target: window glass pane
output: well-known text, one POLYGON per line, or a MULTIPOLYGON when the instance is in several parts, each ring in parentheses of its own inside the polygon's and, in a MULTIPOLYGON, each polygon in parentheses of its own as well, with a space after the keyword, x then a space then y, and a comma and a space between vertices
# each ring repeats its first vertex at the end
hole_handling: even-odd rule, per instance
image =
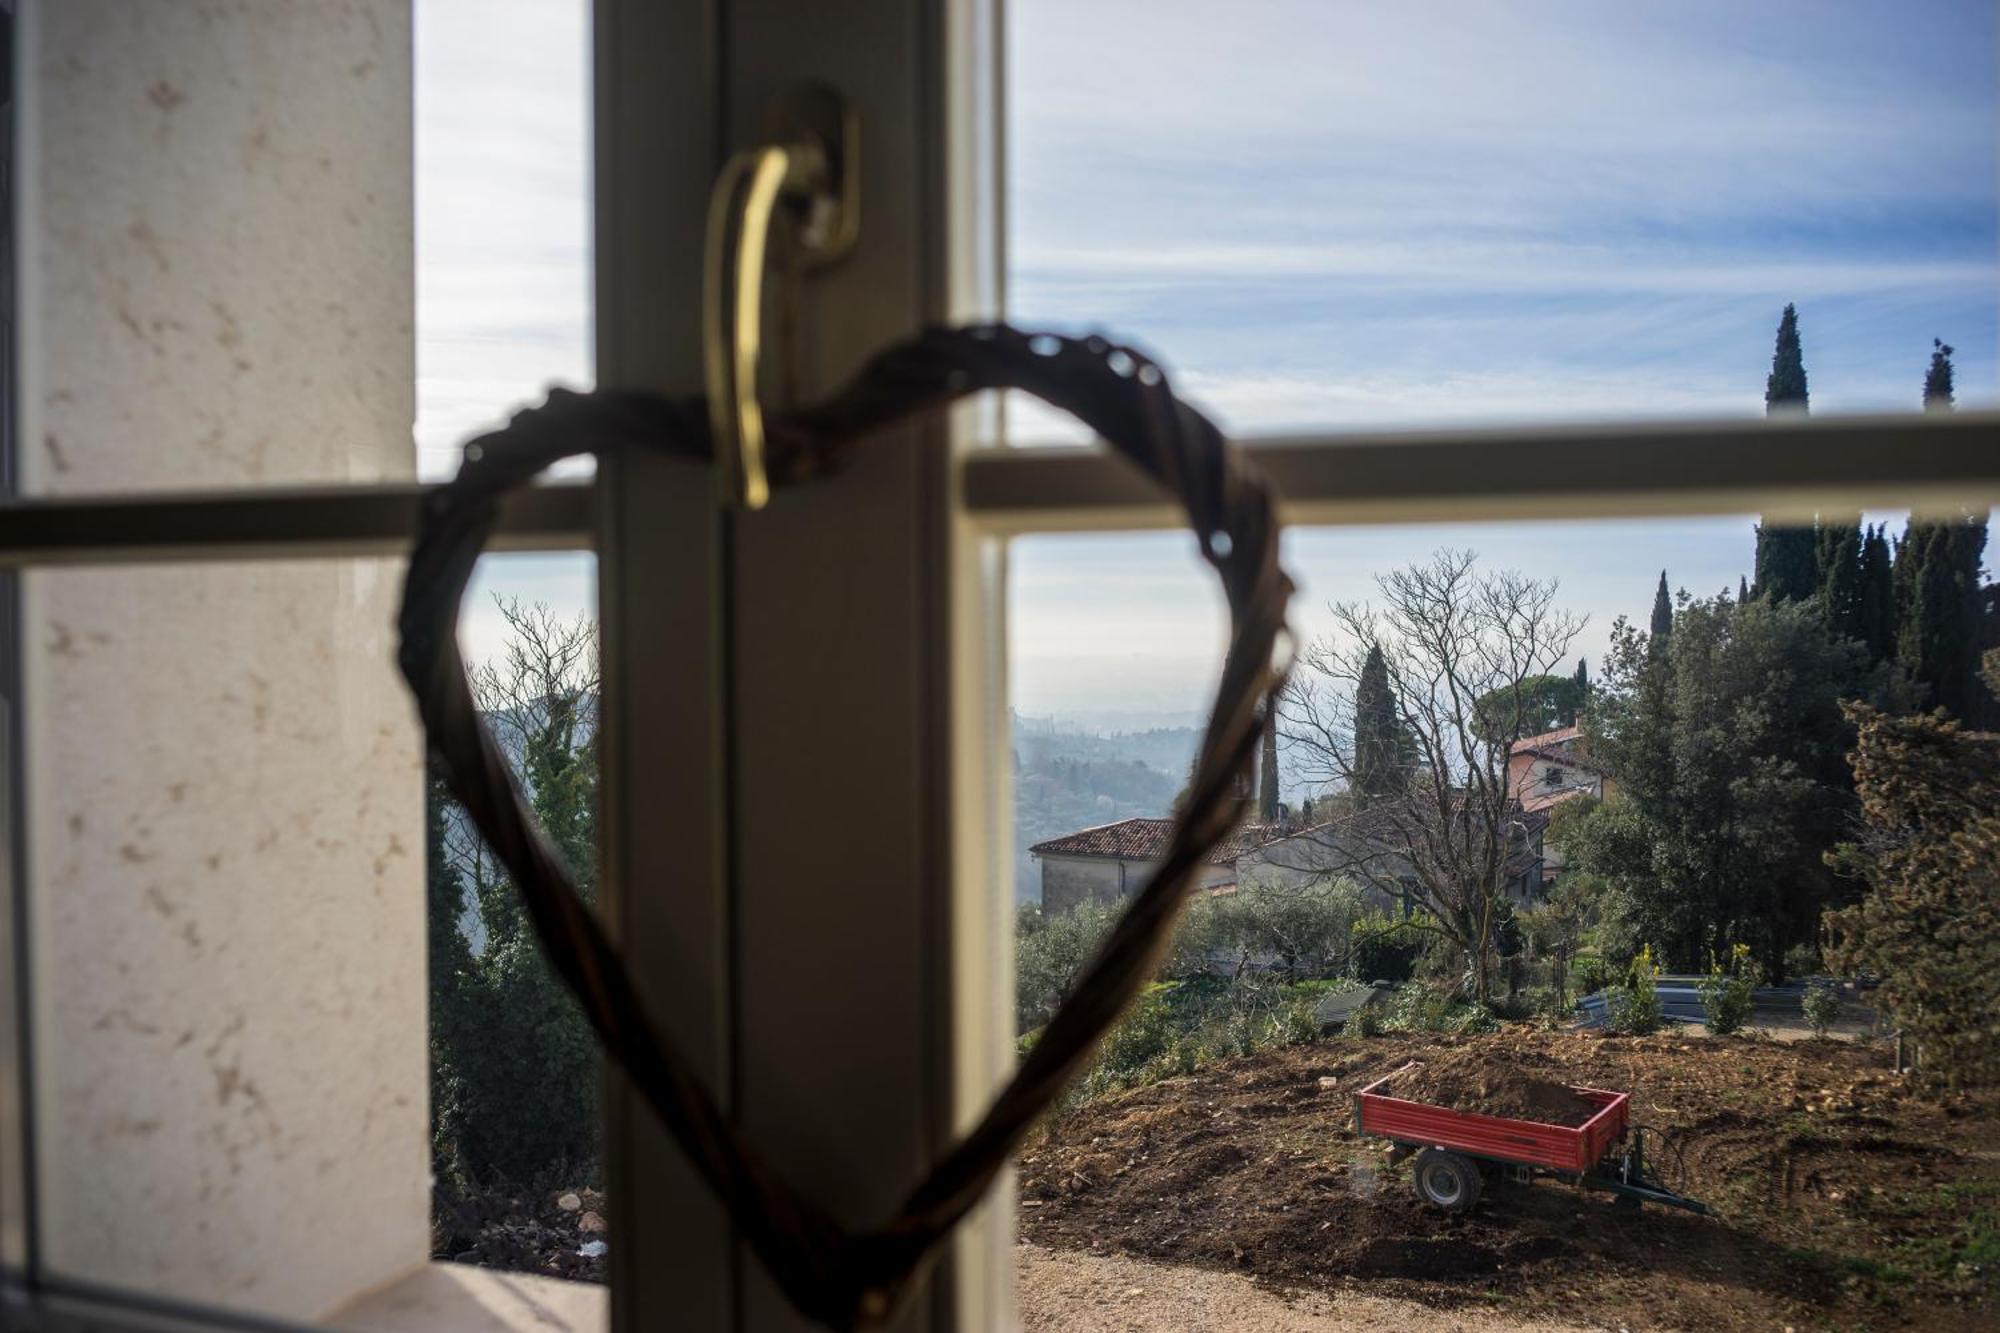
MULTIPOLYGON (((1950 998, 1994 961, 1990 937, 1950 924, 1991 913, 1995 772, 2000 676, 2000 588, 1986 572, 1986 518, 1876 512, 1760 534, 1751 517, 1293 529, 1284 540, 1300 654, 1237 832, 1202 869, 1173 949, 1078 1085, 1022 1147, 1018 1217, 1023 1326, 1057 1329, 1108 1305, 1117 1328, 1198 1326, 1220 1308, 1243 1327, 1432 1326, 1439 1308, 1503 1299, 1510 1318, 1636 1327, 1669 1300, 1693 1324, 1750 1327, 1866 1322, 1889 1299, 1911 1320, 1948 1322, 1973 1290, 1981 1230, 1962 1202, 1991 1190, 1979 1114, 1943 1115, 1925 1080, 1964 1077, 1992 1054, 1985 1008, 1950 998), (1455 1146, 1479 1160, 1461 1177, 1355 1130, 1356 1094, 1418 1059, 1391 1089, 1434 1106, 1572 1126, 1591 1113, 1570 1085, 1630 1094, 1629 1118, 1648 1127, 1646 1175, 1720 1214, 1619 1210, 1611 1193, 1507 1176, 1535 1157, 1479 1138, 1455 1146), (1887 1031, 1921 1024, 1931 1053, 1902 1075, 1887 1031), (1484 1195, 1461 1217, 1443 1210, 1454 1187, 1484 1195), (1788 1163, 1794 1186, 1764 1188, 1770 1162, 1788 1163), (1979 730, 1959 732, 1923 711, 1934 704, 1979 730)), ((1189 534, 1034 535, 1010 542, 1008 623, 1018 1036, 1031 1043, 1123 903, 1149 881, 1195 751, 1226 641, 1226 607, 1189 534)), ((1436 1124, 1401 1137, 1453 1145, 1436 1124)), ((1595 1148, 1578 1164, 1607 1182, 1595 1148)))
MULTIPOLYGON (((1996 224, 1996 31, 1992 6, 1621 4, 1343 6, 1258 0, 1218 17, 1202 7, 1024 1, 1008 6, 1008 312, 1025 326, 1102 330, 1140 340, 1168 359, 1180 384, 1237 434, 1535 420, 1754 415, 1762 411, 1781 311, 1796 304, 1812 411, 1901 411, 1920 403, 1933 337, 1957 347, 1961 405, 2000 402, 2000 224, 1996 224)), ((1023 403, 1010 426, 1017 443, 1072 439, 1075 433, 1023 403)))
MULTIPOLYGON (((291 1319, 320 1319, 383 1287, 389 1292, 356 1316, 365 1327, 410 1303, 449 1301, 479 1277, 454 1265, 421 1289, 393 1285, 436 1257, 518 1274, 603 1281, 605 1247, 598 1050, 528 934, 514 893, 457 810, 427 778, 410 699, 393 660, 400 561, 314 560, 34 572, 23 578, 28 866, 41 1244, 50 1269, 67 1278, 291 1319)), ((485 715, 519 770, 540 819, 591 891, 596 805, 595 558, 579 554, 488 557, 468 590, 461 630, 485 715)), ((602 1317, 601 1295, 517 1284, 503 1290, 602 1317)))
MULTIPOLYGON (((585 389, 592 383, 589 3, 572 0, 415 0, 417 469, 424 479, 449 477, 467 436, 500 423, 517 407, 539 400, 552 382, 585 389)), ((563 470, 573 474, 590 470, 585 459, 563 470)))
MULTIPOLYGON (((595 1037, 544 959, 518 896, 455 802, 434 782, 430 795, 431 1033, 435 1202, 432 1255, 490 1269, 603 1282, 608 1248, 600 1093, 602 1063, 595 1037)), ((516 768, 539 822, 565 856, 585 897, 595 900, 597 788, 597 660, 595 558, 578 554, 486 557, 467 593, 461 636, 482 712, 516 768)))

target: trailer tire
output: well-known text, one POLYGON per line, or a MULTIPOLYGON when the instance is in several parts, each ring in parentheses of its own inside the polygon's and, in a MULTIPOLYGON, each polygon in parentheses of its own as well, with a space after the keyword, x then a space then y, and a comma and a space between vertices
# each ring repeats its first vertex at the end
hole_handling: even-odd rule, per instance
POLYGON ((1471 1160, 1459 1154, 1435 1148, 1427 1148, 1417 1155, 1413 1172, 1413 1179, 1417 1193, 1427 1203, 1448 1212, 1461 1212, 1472 1208, 1480 1198, 1484 1181, 1478 1166, 1471 1160))

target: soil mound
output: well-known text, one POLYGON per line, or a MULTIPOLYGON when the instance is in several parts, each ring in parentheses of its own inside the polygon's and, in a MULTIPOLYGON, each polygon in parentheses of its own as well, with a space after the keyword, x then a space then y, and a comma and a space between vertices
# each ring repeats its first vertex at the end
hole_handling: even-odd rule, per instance
MULTIPOLYGON (((1479 1036, 1385 1034, 1267 1052, 1072 1107, 1051 1117, 1020 1157, 1022 1236, 1042 1246, 1244 1272, 1278 1288, 1403 1296, 1450 1308, 1504 1301, 1508 1311, 1594 1325, 1764 1332, 1778 1327, 1912 1327, 1931 1333, 1987 1333, 2000 1326, 2000 1267, 1987 1260, 2000 1216, 2000 1159, 1991 1151, 2000 1093, 1931 1101, 1892 1073, 1886 1051, 1843 1043, 1545 1033, 1516 1028, 1479 1036), (1434 1080, 1510 1070, 1529 1081, 1630 1091, 1655 1170, 1666 1184, 1719 1210, 1711 1219, 1650 1206, 1638 1213, 1556 1182, 1493 1184, 1472 1213, 1443 1214, 1416 1199, 1407 1162, 1391 1163, 1383 1142, 1354 1132, 1352 1094, 1416 1059, 1434 1080)), ((1508 1105, 1492 1083, 1471 1097, 1473 1110, 1508 1105)))
POLYGON ((1580 1126, 1603 1108, 1575 1094, 1564 1083, 1536 1075, 1503 1053, 1475 1047, 1447 1052, 1399 1075, 1379 1090, 1386 1095, 1459 1111, 1571 1127, 1580 1126))

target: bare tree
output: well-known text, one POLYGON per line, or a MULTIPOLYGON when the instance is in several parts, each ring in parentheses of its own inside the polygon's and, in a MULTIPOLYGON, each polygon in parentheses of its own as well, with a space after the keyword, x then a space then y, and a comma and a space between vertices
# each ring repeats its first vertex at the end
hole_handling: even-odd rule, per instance
POLYGON ((1490 996, 1494 937, 1508 883, 1522 868, 1536 818, 1524 816, 1507 781, 1508 751, 1530 717, 1530 699, 1522 684, 1565 661, 1586 620, 1556 607, 1557 582, 1531 579, 1513 571, 1481 572, 1474 552, 1443 549, 1427 560, 1376 577, 1379 603, 1335 603, 1330 608, 1336 628, 1303 651, 1281 714, 1280 735, 1294 770, 1320 787, 1341 792, 1330 824, 1264 850, 1267 861, 1300 875, 1344 876, 1407 896, 1464 955, 1474 999, 1490 996), (1369 747, 1356 745, 1355 697, 1371 648, 1386 662, 1403 756, 1393 792, 1367 791, 1355 779, 1369 747))
MULTIPOLYGON (((587 613, 565 620, 545 604, 495 596, 495 604, 508 630, 504 654, 473 669, 472 683, 479 708, 524 785, 543 828, 568 861, 571 872, 587 894, 594 886, 595 730, 599 680, 598 627, 587 613)), ((503 871, 466 820, 451 819, 446 830, 445 852, 470 887, 491 944, 516 932, 523 920, 503 871)))
POLYGON ((478 704, 510 755, 523 755, 534 742, 545 740, 571 751, 579 749, 594 721, 591 714, 600 684, 597 624, 587 613, 566 621, 541 602, 529 604, 495 595, 495 604, 509 631, 504 655, 475 669, 472 674, 478 704))

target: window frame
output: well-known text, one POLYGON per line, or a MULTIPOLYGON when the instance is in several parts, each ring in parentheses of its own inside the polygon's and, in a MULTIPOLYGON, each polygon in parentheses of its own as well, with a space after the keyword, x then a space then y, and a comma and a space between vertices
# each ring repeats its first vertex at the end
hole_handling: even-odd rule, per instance
MULTIPOLYGON (((848 472, 747 516, 719 507, 706 470, 656 457, 607 460, 592 481, 539 487, 503 507, 495 549, 596 549, 605 683, 602 857, 603 909, 668 1027, 723 1101, 805 1186, 862 1223, 973 1118, 1010 1063, 1010 779, 1006 764, 1006 538, 1033 532, 1179 527, 1170 501, 1102 449, 1008 449, 991 403, 875 443, 848 472), (759 847, 755 829, 801 787, 827 792, 826 807, 800 817, 826 879, 759 847), (872 1061, 835 1049, 798 1013, 825 993, 849 998, 848 1026, 886 1040, 872 1061), (799 640, 836 647, 814 655, 815 686, 854 705, 816 711, 792 706, 799 640), (873 790, 841 791, 842 766, 863 743, 873 790), (845 894, 839 918, 821 910, 825 883, 845 894)), ((862 246, 848 264, 805 288, 800 380, 809 393, 838 381, 867 349, 926 324, 1002 314, 1002 0, 892 0, 862 8, 741 0, 678 6, 595 0, 596 328, 600 385, 694 394, 703 383, 697 322, 706 191, 727 151, 750 141, 773 95, 808 77, 831 81, 863 112, 862 246)), ((2000 501, 2000 411, 1956 414, 1326 434, 1244 442, 1295 523, 1412 523, 1911 507, 2000 501)), ((426 486, 356 486, 10 502, 0 507, 0 567, 397 553, 412 534, 426 486)), ((613 1325, 671 1307, 689 1329, 800 1327, 632 1093, 614 1078, 606 1131, 611 1222, 613 1325)), ((1004 1185, 960 1237, 901 1326, 975 1330, 1010 1326, 1014 1262, 1011 1200, 1004 1185)), ((12 949, 15 983, 0 990, 0 1078, 27 1088, 25 887, 13 862, 0 947, 12 949)), ((0 1192, 0 1218, 27 1247, 0 1260, 33 1276, 32 1130, 0 1100, 0 1179, 28 1182, 24 1200, 0 1192)), ((137 1293, 95 1293, 79 1317, 118 1327, 158 1327, 168 1316, 137 1293)), ((268 1321, 181 1311, 182 1327, 274 1326, 268 1321)), ((60 1302, 42 1299, 49 1328, 64 1325, 60 1302)))

